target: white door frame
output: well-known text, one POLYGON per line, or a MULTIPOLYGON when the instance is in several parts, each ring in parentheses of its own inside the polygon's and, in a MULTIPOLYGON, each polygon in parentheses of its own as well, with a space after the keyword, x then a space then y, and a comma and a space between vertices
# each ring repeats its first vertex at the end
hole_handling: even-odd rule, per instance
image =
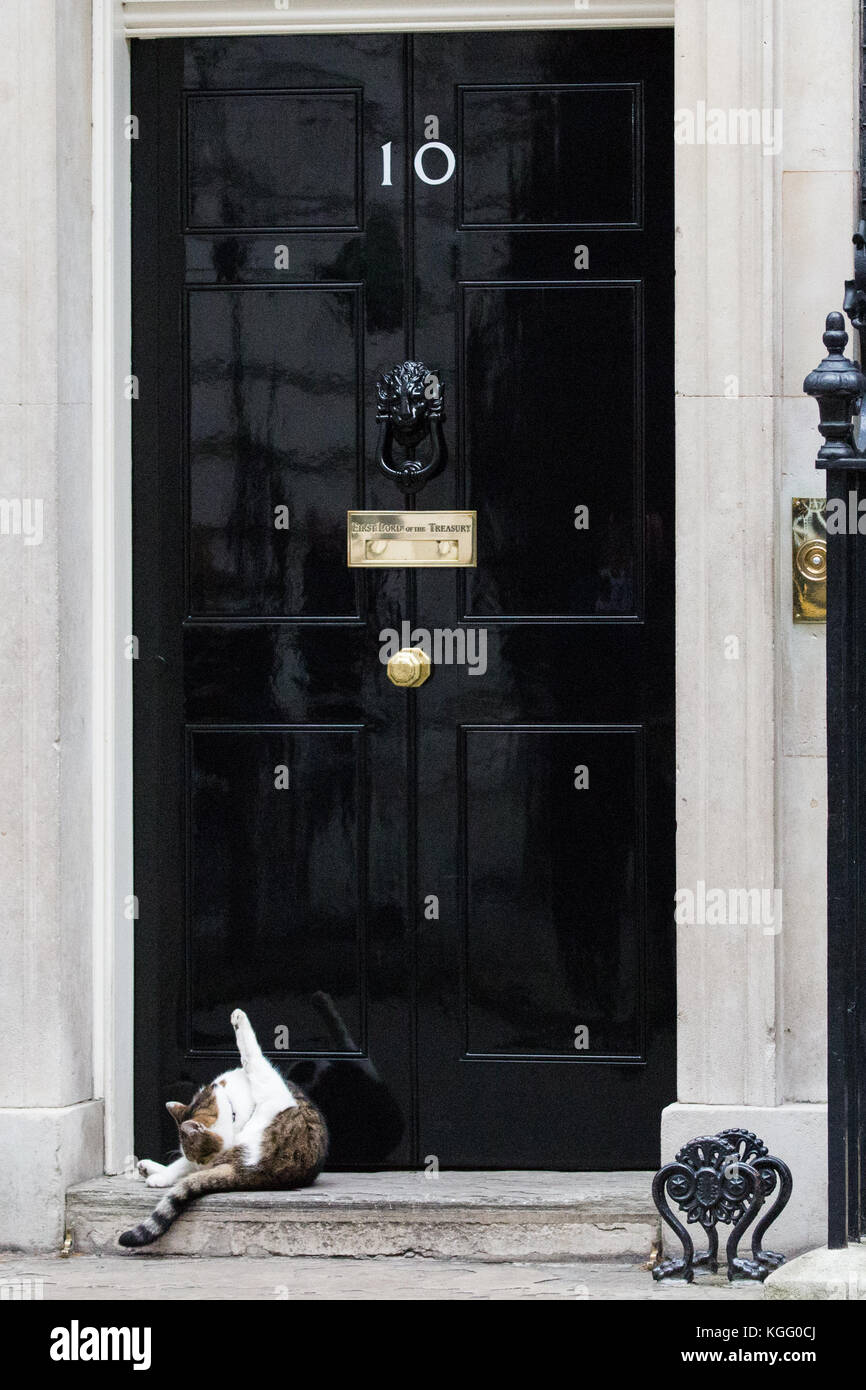
POLYGON ((354 0, 216 0, 125 0, 122 6, 124 29, 128 37, 151 37, 261 33, 406 31, 479 29, 671 27, 674 17, 674 0, 516 0, 515 4, 498 0, 354 0))
MULTIPOLYGON (((678 149, 677 198, 678 781, 678 884, 713 881, 755 889, 776 887, 776 634, 778 600, 774 550, 782 472, 780 413, 784 397, 800 390, 782 376, 782 169, 813 169, 799 149, 791 165, 756 148, 733 151, 686 144, 678 149), (730 633, 739 636, 744 660, 726 662, 722 643, 730 633)), ((130 372, 129 145, 123 130, 130 103, 127 37, 432 29, 676 27, 676 107, 773 110, 782 106, 782 55, 793 32, 807 55, 825 36, 828 10, 855 9, 852 0, 677 0, 471 0, 93 0, 94 238, 94 618, 96 679, 94 718, 95 1033, 96 1093, 106 1100, 106 1170, 119 1171, 132 1148, 132 923, 123 913, 132 888, 131 664, 124 656, 124 637, 131 632, 130 408, 123 387, 130 372)), ((736 938, 684 928, 678 946, 680 1101, 772 1106, 784 1098, 775 1042, 781 938, 748 931, 736 938)), ((831 92, 837 117, 850 118, 853 169, 856 43, 851 28, 850 64, 831 92)), ((843 213, 825 246, 825 278, 847 270, 849 217, 843 213)), ((798 122, 811 101, 826 125, 826 94, 797 82, 798 122)), ((807 311, 825 290, 802 265, 807 311)))
POLYGON ((93 678, 93 1027, 94 1097, 105 1099, 105 1172, 114 1173, 128 1168, 133 1148, 133 951, 135 920, 129 916, 133 885, 132 766, 132 668, 126 638, 132 633, 131 504, 131 405, 126 387, 131 370, 130 149, 124 124, 130 112, 128 47, 119 0, 92 0, 92 207, 93 326, 92 330, 93 678))

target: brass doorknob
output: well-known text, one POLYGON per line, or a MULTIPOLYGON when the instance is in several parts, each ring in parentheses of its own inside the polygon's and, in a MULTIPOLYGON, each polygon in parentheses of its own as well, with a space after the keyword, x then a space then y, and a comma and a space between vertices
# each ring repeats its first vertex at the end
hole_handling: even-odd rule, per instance
POLYGON ((431 669, 431 660, 421 647, 403 648, 390 658, 387 664, 387 676, 395 686, 406 688, 418 687, 428 679, 431 669))

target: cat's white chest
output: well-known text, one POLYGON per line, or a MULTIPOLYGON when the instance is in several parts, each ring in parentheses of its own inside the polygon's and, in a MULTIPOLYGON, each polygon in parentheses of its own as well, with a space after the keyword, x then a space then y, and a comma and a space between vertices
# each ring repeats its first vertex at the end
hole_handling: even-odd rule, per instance
POLYGON ((253 1113, 254 1103, 250 1083, 243 1069, 236 1069, 218 1077, 215 1085, 220 1104, 220 1118, 221 1128, 225 1125, 229 1140, 233 1141, 248 1122, 253 1113))

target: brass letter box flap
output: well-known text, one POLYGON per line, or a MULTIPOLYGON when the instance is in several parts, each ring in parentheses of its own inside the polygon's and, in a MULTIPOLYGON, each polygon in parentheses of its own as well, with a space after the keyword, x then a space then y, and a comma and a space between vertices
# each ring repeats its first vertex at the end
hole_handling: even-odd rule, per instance
POLYGON ((472 567, 476 566, 476 511, 413 511, 404 512, 348 511, 347 518, 349 567, 401 568, 472 567))

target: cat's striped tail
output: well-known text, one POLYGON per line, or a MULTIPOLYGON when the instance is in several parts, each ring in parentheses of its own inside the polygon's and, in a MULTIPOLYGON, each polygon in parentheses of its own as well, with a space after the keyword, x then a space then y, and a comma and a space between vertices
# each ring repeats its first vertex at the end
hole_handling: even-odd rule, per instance
POLYGON ((197 1197, 209 1192, 230 1190, 237 1185, 237 1176, 233 1167, 224 1163, 191 1174, 180 1179, 165 1195, 148 1218, 136 1226, 122 1233, 119 1238, 119 1245, 126 1247, 139 1247, 152 1243, 166 1232, 189 1203, 197 1197))

